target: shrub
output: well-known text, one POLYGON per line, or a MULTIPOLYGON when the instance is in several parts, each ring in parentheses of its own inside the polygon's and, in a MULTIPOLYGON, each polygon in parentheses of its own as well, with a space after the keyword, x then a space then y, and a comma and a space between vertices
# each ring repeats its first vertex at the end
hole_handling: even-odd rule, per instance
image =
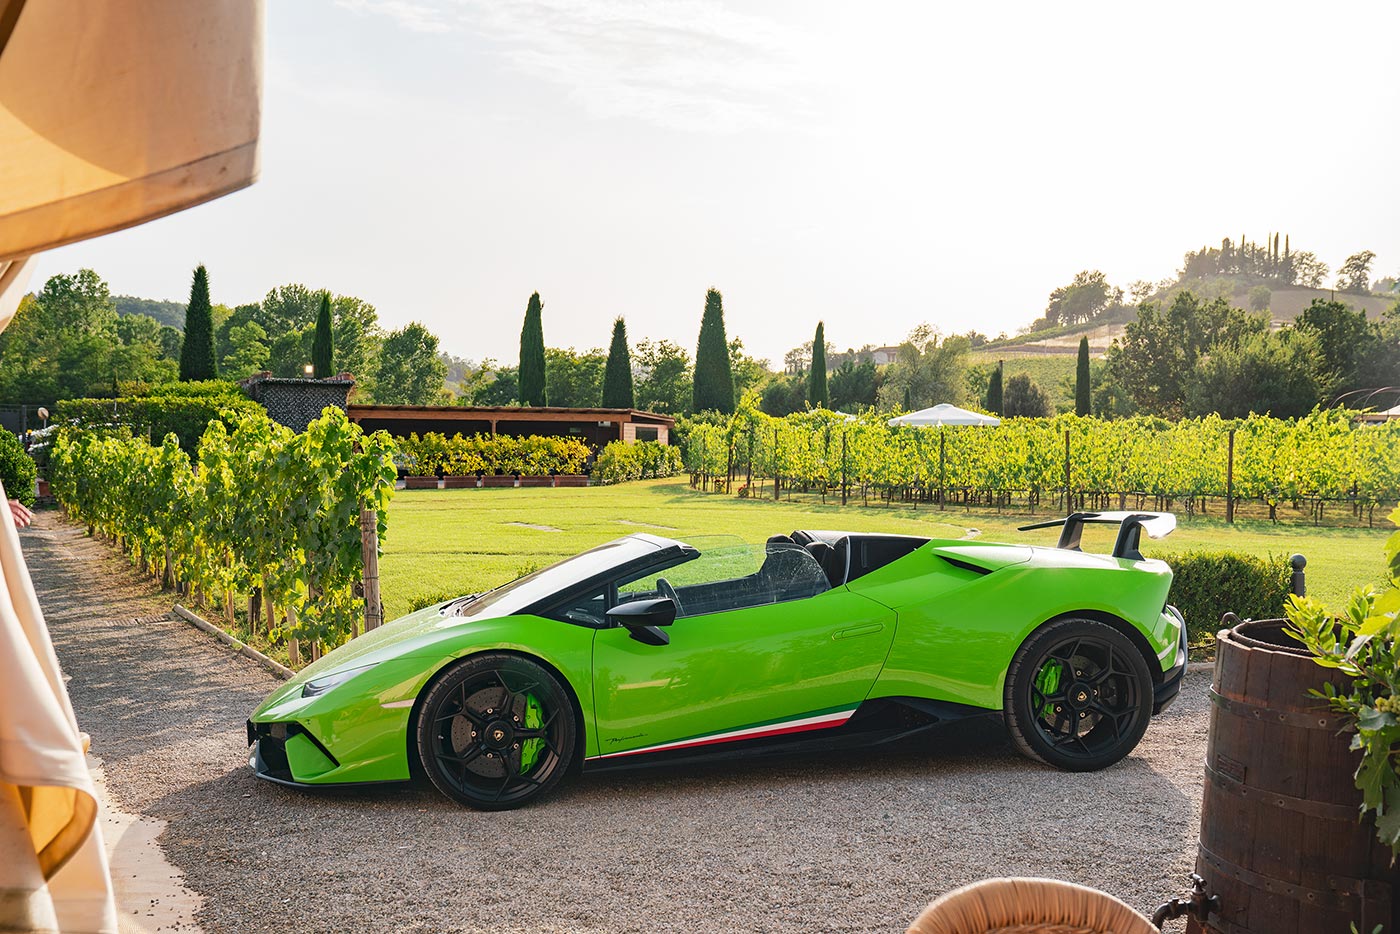
POLYGON ((34 462, 25 451, 17 437, 8 431, 0 430, 0 480, 8 498, 17 499, 23 504, 32 506, 35 500, 34 489, 36 474, 36 467, 34 462))
POLYGON ((1290 590, 1291 568, 1286 557, 1264 557, 1238 552, 1191 551, 1183 553, 1159 556, 1172 568, 1175 576, 1168 599, 1185 616, 1192 645, 1209 642, 1219 628, 1222 615, 1228 610, 1243 619, 1282 618, 1290 590))
POLYGON ((592 477, 595 483, 607 485, 632 480, 674 476, 684 469, 679 449, 659 442, 647 441, 630 444, 616 441, 606 445, 600 453, 594 466, 592 477))
POLYGON ((419 437, 416 433, 397 441, 403 464, 410 474, 421 476, 437 475, 440 470, 443 476, 468 476, 478 474, 502 474, 536 476, 579 473, 589 454, 589 447, 580 439, 557 436, 456 435, 449 438, 440 433, 430 432, 419 437))
POLYGON ((174 434, 185 452, 195 454, 199 440, 212 420, 222 421, 226 428, 233 428, 240 416, 249 414, 266 417, 262 406, 248 398, 235 384, 212 380, 192 383, 175 383, 155 388, 151 395, 110 399, 83 399, 61 400, 56 407, 56 421, 87 428, 122 426, 129 427, 134 435, 145 437, 154 445, 159 446, 167 434, 174 434))

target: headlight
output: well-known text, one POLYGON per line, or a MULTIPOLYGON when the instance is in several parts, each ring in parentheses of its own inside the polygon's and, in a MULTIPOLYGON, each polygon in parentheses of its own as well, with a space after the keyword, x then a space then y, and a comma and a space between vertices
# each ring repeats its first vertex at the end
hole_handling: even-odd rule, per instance
POLYGON ((351 679, 356 675, 373 667, 373 665, 369 665, 347 669, 309 681, 304 684, 301 694, 303 698, 319 695, 351 679))

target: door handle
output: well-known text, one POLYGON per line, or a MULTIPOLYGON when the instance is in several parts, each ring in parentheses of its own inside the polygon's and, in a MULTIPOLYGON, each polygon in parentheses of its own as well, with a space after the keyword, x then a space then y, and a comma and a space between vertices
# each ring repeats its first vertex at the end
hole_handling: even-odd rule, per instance
POLYGON ((848 628, 835 631, 832 636, 832 640, 837 640, 850 638, 878 633, 883 630, 883 623, 877 622, 848 628))

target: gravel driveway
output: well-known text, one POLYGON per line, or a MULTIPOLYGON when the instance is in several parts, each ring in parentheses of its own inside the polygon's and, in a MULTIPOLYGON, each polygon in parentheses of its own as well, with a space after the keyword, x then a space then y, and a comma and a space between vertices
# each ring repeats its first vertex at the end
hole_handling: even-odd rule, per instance
POLYGON ((22 539, 82 726, 104 762, 111 793, 125 809, 168 821, 160 846, 204 900, 199 919, 206 931, 408 931, 901 931, 930 898, 958 885, 992 876, 1045 875, 1093 885, 1148 911, 1183 887, 1194 860, 1208 710, 1208 673, 1190 674, 1176 707, 1155 721, 1134 756, 1101 773, 1078 775, 1050 771, 1015 755, 1003 735, 965 727, 881 750, 743 764, 649 770, 583 777, 543 804, 515 812, 483 814, 456 807, 427 786, 387 785, 348 791, 300 792, 255 780, 246 764, 245 716, 277 683, 271 675, 186 624, 170 620, 136 621, 168 612, 172 600, 133 575, 125 561, 49 512, 22 539))

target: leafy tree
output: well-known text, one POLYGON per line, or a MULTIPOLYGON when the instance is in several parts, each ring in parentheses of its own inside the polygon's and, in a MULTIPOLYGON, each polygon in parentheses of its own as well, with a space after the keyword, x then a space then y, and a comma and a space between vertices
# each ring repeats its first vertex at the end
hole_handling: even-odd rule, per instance
POLYGON ((273 337, 270 344, 268 368, 275 376, 285 378, 305 378, 305 368, 310 359, 313 336, 313 328, 307 327, 282 332, 273 337))
POLYGON ((1294 328, 1315 333, 1323 366, 1337 378, 1338 388, 1344 391, 1359 388, 1358 379, 1362 363, 1370 356, 1374 344, 1380 340, 1379 330, 1367 321, 1364 311, 1354 310, 1341 302, 1316 299, 1294 321, 1294 328))
POLYGON ((600 406, 606 359, 601 350, 595 349, 582 354, 571 349, 546 348, 546 395, 553 406, 595 408, 600 406))
POLYGON ((0 336, 0 402, 53 402, 63 398, 110 395, 115 378, 110 355, 117 338, 116 311, 106 283, 91 270, 84 269, 73 275, 61 274, 51 277, 37 294, 23 296, 13 322, 0 336))
POLYGON ((968 343, 965 337, 951 337, 940 341, 939 334, 925 323, 914 329, 897 351, 895 362, 887 368, 879 396, 881 409, 890 410, 900 407, 915 410, 943 402, 957 404, 963 401, 966 381, 965 374, 968 343))
POLYGON ((170 326, 178 330, 183 330, 186 305, 175 301, 162 301, 122 295, 112 297, 116 312, 119 316, 142 315, 153 318, 161 324, 170 326))
MULTIPOLYGON (((475 388, 469 399, 471 405, 497 407, 514 405, 519 400, 519 390, 518 369, 514 367, 499 367, 494 369, 494 379, 475 388)), ((490 360, 483 364, 483 369, 488 368, 490 360)))
POLYGON ((1370 289, 1370 269, 1376 253, 1369 250, 1364 250, 1348 257, 1339 270, 1339 276, 1336 286, 1339 290, 1362 293, 1367 293, 1370 289))
POLYGON ((744 353, 742 340, 736 336, 730 340, 728 345, 731 368, 733 374, 736 398, 741 398, 744 392, 762 385, 772 377, 768 360, 752 357, 744 353))
POLYGON ((809 382, 807 394, 807 400, 813 408, 827 408, 829 400, 827 380, 824 331, 824 322, 818 322, 813 343, 812 363, 809 375, 809 382))
POLYGON ((171 326, 162 325, 159 332, 159 341, 162 359, 178 363, 183 343, 183 332, 171 326))
POLYGON ((1075 406, 1076 414, 1080 416, 1087 416, 1091 414, 1091 382, 1089 346, 1087 336, 1081 338, 1078 350, 1075 390, 1075 406))
POLYGON ((270 352, 267 342, 267 334, 256 321, 250 321, 245 324, 234 327, 230 335, 231 350, 222 361, 222 371, 232 379, 240 379, 267 369, 270 352))
POLYGON ((878 370, 872 361, 867 359, 857 365, 851 359, 847 359, 833 371, 829 382, 831 406, 835 410, 850 413, 877 405, 880 382, 878 370))
POLYGON ((1105 360, 1091 361, 1090 369, 1092 414, 1097 417, 1107 419, 1131 417, 1140 411, 1124 387, 1117 381, 1113 372, 1105 360))
POLYGON ((1301 251, 1292 255, 1291 259, 1296 278, 1297 284, 1312 288, 1320 288, 1330 270, 1329 266, 1310 251, 1301 251))
POLYGON ((520 389, 520 404, 528 406, 546 406, 547 402, 545 345, 542 330, 542 304, 539 293, 535 291, 529 299, 521 334, 519 371, 520 389))
POLYGON ((1051 293, 1041 327, 1052 327, 1064 325, 1078 325, 1092 322, 1110 309, 1122 303, 1123 291, 1110 285, 1102 271, 1085 271, 1077 274, 1069 285, 1058 288, 1051 293))
POLYGON ((1140 307, 1138 320, 1127 323, 1123 336, 1110 347, 1106 358, 1114 379, 1126 390, 1138 407, 1151 414, 1178 417, 1184 409, 1187 379, 1204 353, 1219 343, 1237 343, 1242 336, 1267 330, 1268 319, 1232 307, 1223 297, 1204 303, 1189 290, 1177 294, 1164 310, 1159 303, 1147 302, 1140 307))
POLYGON ((1269 311, 1271 303, 1272 293, 1268 286, 1260 284, 1251 288, 1248 293, 1248 301, 1250 310, 1257 312, 1269 311))
POLYGON ((332 331, 332 313, 331 298, 329 292, 322 292, 320 305, 316 321, 311 354, 313 369, 313 377, 317 379, 327 379, 334 375, 333 364, 332 331))
POLYGON ((1266 414, 1281 418, 1301 417, 1325 400, 1330 392, 1331 376, 1327 373, 1316 334, 1306 330, 1287 330, 1276 333, 1261 331, 1248 334, 1236 342, 1216 344, 1188 377, 1186 410, 1189 415, 1205 415, 1214 412, 1225 418, 1239 418, 1254 414, 1266 414))
POLYGON ((804 376, 795 374, 778 376, 767 384, 761 392, 760 410, 771 416, 780 417, 797 412, 804 411, 807 407, 807 397, 810 390, 810 383, 804 376))
POLYGON ((1016 374, 1006 381, 1004 396, 1004 417, 1049 417, 1054 414, 1054 408, 1047 394, 1025 374, 1016 374))
POLYGON ((715 411, 730 415, 734 410, 734 381, 725 331, 721 292, 712 288, 707 290, 695 361, 692 404, 694 412, 715 411))
POLYGON ((257 308, 256 319, 269 335, 277 335, 290 330, 299 330, 309 327, 314 323, 320 307, 320 294, 299 283, 294 283, 271 289, 257 308))
POLYGON ((193 381, 214 379, 218 377, 217 361, 215 357, 214 331, 206 267, 201 264, 194 271, 190 297, 185 317, 185 334, 181 354, 179 375, 182 381, 193 381))
POLYGON ((683 348, 667 340, 643 341, 638 345, 635 357, 635 389, 638 409, 669 414, 690 414, 689 405, 693 396, 693 377, 689 355, 683 348))
POLYGON ((357 378, 357 394, 371 394, 383 332, 379 325, 376 307, 355 296, 339 295, 334 297, 332 304, 333 319, 331 333, 333 349, 333 372, 348 372, 357 378))
POLYGON ((985 407, 988 412, 998 415, 1003 413, 1004 395, 1003 379, 1004 373, 1004 361, 999 360, 989 380, 985 402, 985 407))
POLYGON ((635 398, 631 360, 627 340, 625 321, 619 316, 614 323, 612 337, 604 374, 602 392, 602 406, 606 408, 634 408, 635 398))
POLYGON ((380 355, 379 372, 375 388, 376 399, 382 404, 410 404, 419 405, 434 404, 443 401, 446 367, 438 356, 438 338, 416 321, 386 335, 380 355))

